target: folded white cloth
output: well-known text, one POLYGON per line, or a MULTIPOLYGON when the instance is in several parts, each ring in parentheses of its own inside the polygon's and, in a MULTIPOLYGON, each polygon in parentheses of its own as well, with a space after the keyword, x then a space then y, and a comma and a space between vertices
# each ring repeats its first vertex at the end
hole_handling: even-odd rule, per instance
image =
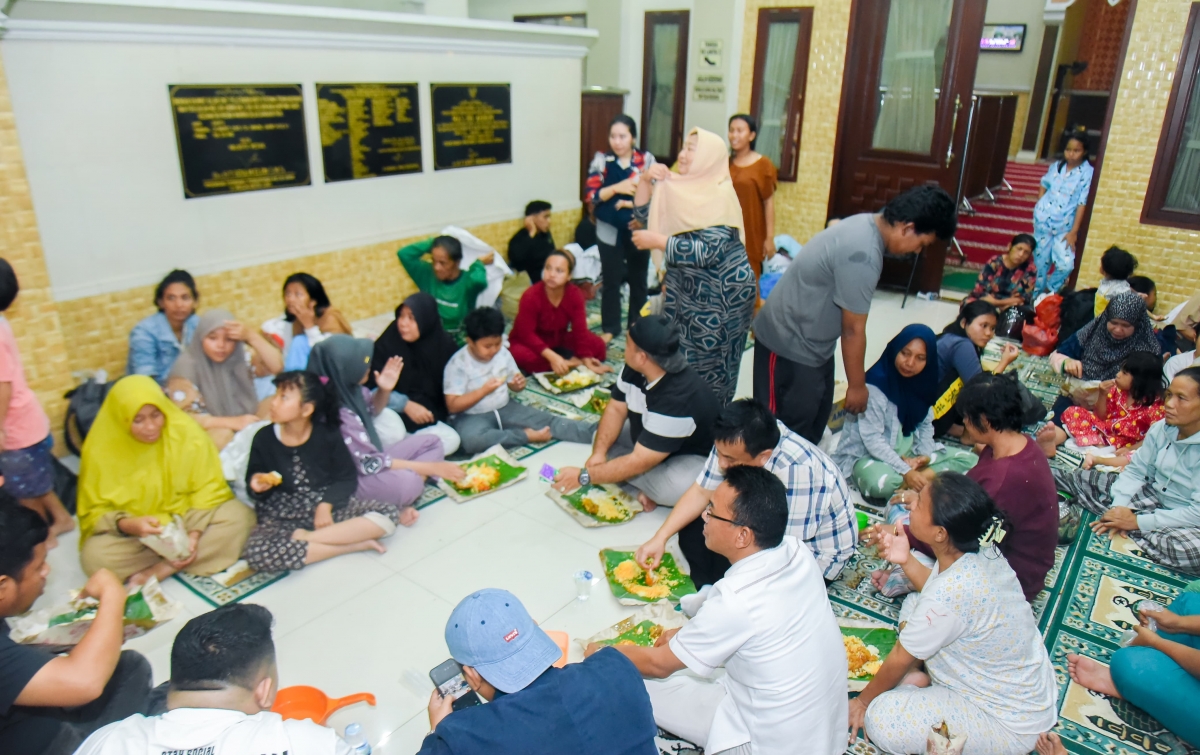
POLYGON ((485 267, 489 286, 477 297, 476 307, 492 307, 500 296, 505 276, 514 274, 504 259, 496 250, 466 230, 456 226, 447 226, 441 230, 441 235, 449 235, 459 240, 462 245, 463 257, 460 264, 464 269, 476 260, 488 255, 493 255, 493 263, 485 267))

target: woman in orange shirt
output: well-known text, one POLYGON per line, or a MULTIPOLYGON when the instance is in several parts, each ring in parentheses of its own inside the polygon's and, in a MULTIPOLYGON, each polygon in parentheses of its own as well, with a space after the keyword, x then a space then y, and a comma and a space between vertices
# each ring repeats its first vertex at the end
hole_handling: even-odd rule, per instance
POLYGON ((730 159, 730 173, 735 191, 742 209, 747 256, 757 278, 761 278, 763 261, 775 255, 774 234, 774 208, 773 197, 777 181, 777 171, 770 159, 754 151, 757 134, 757 125, 753 117, 745 114, 738 114, 731 117, 728 128, 728 138, 732 153, 730 159))

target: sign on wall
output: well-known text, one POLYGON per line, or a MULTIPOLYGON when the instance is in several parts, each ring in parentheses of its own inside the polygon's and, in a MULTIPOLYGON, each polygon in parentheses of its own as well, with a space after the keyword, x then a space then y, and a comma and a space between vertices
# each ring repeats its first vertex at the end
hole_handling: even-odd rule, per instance
POLYGON ((353 83, 323 84, 316 84, 325 181, 330 182, 421 172, 422 164, 419 108, 417 83, 353 83))
POLYGON ((282 85, 169 85, 185 197, 190 198, 311 184, 305 130, 301 84, 282 85))
POLYGON ((433 120, 435 170, 441 170, 512 162, 510 84, 431 84, 433 120))

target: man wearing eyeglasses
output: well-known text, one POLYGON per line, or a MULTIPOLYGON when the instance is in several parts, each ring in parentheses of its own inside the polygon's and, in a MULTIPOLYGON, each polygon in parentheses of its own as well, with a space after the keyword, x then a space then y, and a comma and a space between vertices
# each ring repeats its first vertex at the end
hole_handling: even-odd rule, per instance
POLYGON ((762 467, 776 475, 785 485, 788 507, 787 534, 797 537, 812 551, 827 583, 836 579, 855 552, 857 538, 856 519, 846 480, 828 455, 777 420, 765 406, 753 399, 739 399, 724 408, 713 424, 714 445, 702 470, 655 535, 638 549, 636 559, 643 568, 657 568, 671 535, 679 534, 679 545, 691 568, 690 575, 698 588, 717 582, 730 566, 728 560, 706 547, 701 514, 731 466, 743 465, 762 467))
MULTIPOLYGON (((702 513, 706 546, 732 563, 692 620, 681 628, 664 632, 653 647, 617 646, 645 676, 656 723, 662 728, 699 746, 712 755, 791 755, 798 752, 840 755, 845 749, 844 719, 848 714, 846 687, 847 664, 841 636, 828 601, 820 568, 810 550, 795 537, 787 536, 788 505, 784 485, 774 474, 760 467, 733 466, 702 513), (676 674, 687 668, 693 674, 676 674)), ((588 656, 599 649, 594 643, 587 648, 588 656)))

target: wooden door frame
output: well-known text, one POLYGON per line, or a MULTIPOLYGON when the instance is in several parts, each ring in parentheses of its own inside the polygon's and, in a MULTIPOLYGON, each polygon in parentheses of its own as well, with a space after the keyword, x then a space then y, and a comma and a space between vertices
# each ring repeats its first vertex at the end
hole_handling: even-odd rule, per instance
POLYGON ((673 163, 683 145, 684 113, 687 101, 688 63, 689 58, 688 47, 690 24, 690 10, 672 10, 668 11, 646 11, 644 15, 643 66, 643 77, 641 99, 641 138, 639 143, 643 152, 647 149, 649 110, 649 94, 653 72, 653 26, 660 22, 670 22, 673 18, 680 27, 679 44, 677 54, 676 85, 674 95, 670 154, 663 159, 669 164, 673 163))
POLYGON ((760 8, 756 28, 755 54, 752 83, 751 112, 761 125, 762 82, 766 60, 770 24, 774 22, 795 20, 799 22, 799 26, 795 57, 793 61, 793 75, 787 119, 783 131, 783 147, 778 168, 778 180, 792 182, 798 181, 798 162, 802 132, 807 79, 807 72, 811 48, 814 8, 810 6, 760 8))
MULTIPOLYGON (((851 0, 851 17, 846 44, 847 59, 843 71, 832 177, 827 205, 827 217, 838 196, 845 136, 850 119, 860 114, 851 112, 853 100, 858 91, 850 84, 864 65, 871 70, 879 70, 882 62, 887 30, 886 18, 890 10, 891 0, 851 0), (873 16, 883 16, 884 22, 876 25, 877 34, 869 43, 869 54, 854 58, 852 46, 857 34, 860 16, 865 17, 861 10, 866 1, 874 4, 869 9, 873 16)), ((959 96, 966 94, 957 122, 947 126, 940 108, 954 108, 953 100, 948 96, 939 101, 936 125, 931 140, 931 153, 927 155, 891 150, 869 149, 864 155, 924 166, 938 166, 945 158, 942 148, 947 145, 954 153, 954 159, 962 161, 961 145, 965 143, 971 88, 967 86, 965 91, 947 93, 959 96)), ((947 48, 943 74, 942 89, 946 81, 947 72, 954 71, 960 63, 967 42, 960 39, 960 44, 947 48)), ((948 27, 948 37, 960 37, 966 14, 954 7, 948 27)), ((877 109, 870 113, 878 118, 877 109)), ((977 52, 978 40, 974 44, 977 52)))
POLYGON ((1111 130, 1112 119, 1116 106, 1133 26, 1137 10, 1137 0, 1127 0, 1131 2, 1119 54, 1120 66, 1115 77, 1108 104, 1101 138, 1093 165, 1094 170, 1084 217, 1078 236, 1074 267, 1066 285, 1066 290, 1074 290, 1086 244, 1093 207, 1099 184, 1107 145, 1111 130))

